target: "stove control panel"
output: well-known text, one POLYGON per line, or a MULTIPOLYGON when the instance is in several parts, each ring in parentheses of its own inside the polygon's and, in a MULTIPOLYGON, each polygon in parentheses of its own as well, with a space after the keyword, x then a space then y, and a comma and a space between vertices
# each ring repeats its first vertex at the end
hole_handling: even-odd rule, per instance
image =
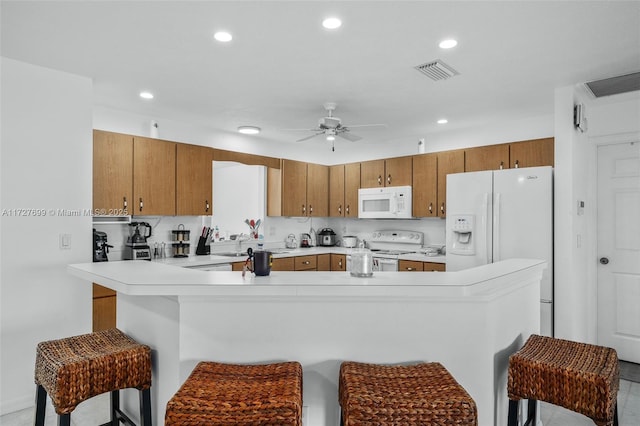
POLYGON ((418 244, 422 245, 424 240, 424 235, 422 232, 412 231, 403 231, 386 230, 382 231, 377 231, 373 232, 372 237, 370 242, 375 243, 397 243, 418 244))

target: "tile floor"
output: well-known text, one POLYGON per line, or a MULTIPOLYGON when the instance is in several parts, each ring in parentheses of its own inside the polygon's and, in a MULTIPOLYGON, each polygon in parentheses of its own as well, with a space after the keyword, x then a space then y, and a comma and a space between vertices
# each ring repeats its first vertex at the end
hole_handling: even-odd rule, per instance
MULTIPOLYGON (((621 380, 618 401, 620 426, 640 426, 640 383, 621 380)), ((73 426, 91 426, 105 423, 109 420, 108 416, 109 394, 104 394, 80 404, 71 416, 73 426)), ((541 418, 543 426, 593 426, 594 424, 591 420, 579 414, 545 403, 541 403, 541 418)), ((33 424, 34 409, 27 409, 5 415, 0 417, 0 426, 25 426, 33 424)), ((46 415, 45 426, 55 426, 57 418, 50 403, 46 415)), ((163 423, 154 421, 154 425, 163 423)))

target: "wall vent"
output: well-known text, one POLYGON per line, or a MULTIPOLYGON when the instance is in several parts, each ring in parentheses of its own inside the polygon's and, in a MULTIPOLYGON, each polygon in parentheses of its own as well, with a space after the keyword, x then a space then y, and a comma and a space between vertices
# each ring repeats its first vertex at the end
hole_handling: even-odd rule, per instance
POLYGON ((438 59, 413 67, 430 78, 435 81, 447 79, 460 74, 455 69, 441 61, 442 60, 438 59))
POLYGON ((604 79, 588 82, 584 84, 596 98, 630 92, 640 90, 640 72, 604 79))

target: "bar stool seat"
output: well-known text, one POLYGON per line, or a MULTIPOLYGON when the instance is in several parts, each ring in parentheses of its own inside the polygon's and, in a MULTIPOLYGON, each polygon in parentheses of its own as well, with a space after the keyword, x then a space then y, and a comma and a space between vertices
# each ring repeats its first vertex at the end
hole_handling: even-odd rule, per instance
POLYGON ((228 364, 213 362, 200 362, 173 397, 168 401, 165 416, 165 426, 174 425, 261 425, 302 426, 302 367, 298 362, 289 362, 255 365, 228 364))
POLYGON ((341 363, 339 379, 339 400, 342 412, 341 423, 346 426, 371 425, 460 425, 477 426, 477 410, 475 402, 467 392, 440 363, 422 363, 414 365, 383 365, 354 362, 341 363))
POLYGON ((599 426, 617 425, 617 395, 619 387, 619 365, 616 351, 611 348, 537 335, 531 335, 521 350, 512 355, 509 360, 508 381, 509 413, 509 426, 515 426, 517 422, 518 401, 528 399, 528 421, 535 425, 536 417, 535 401, 544 401, 584 415, 590 418, 599 426))
POLYGON ((46 395, 50 396, 61 425, 70 425, 70 413, 82 402, 105 392, 111 392, 111 422, 106 424, 117 425, 120 418, 131 421, 119 408, 119 389, 134 388, 140 390, 141 425, 151 426, 150 388, 151 384, 151 363, 150 348, 137 342, 116 328, 57 340, 41 342, 36 346, 35 382, 37 386, 35 426, 44 425, 46 402, 46 395))

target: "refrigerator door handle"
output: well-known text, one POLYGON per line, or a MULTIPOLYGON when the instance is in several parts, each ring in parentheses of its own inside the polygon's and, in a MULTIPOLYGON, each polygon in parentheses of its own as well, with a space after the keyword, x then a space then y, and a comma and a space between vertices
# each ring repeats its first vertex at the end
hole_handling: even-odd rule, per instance
POLYGON ((491 218, 489 200, 490 194, 485 192, 483 202, 483 216, 482 220, 483 224, 483 233, 485 237, 485 256, 484 263, 487 264, 492 263, 491 252, 491 237, 489 229, 488 222, 491 218))
POLYGON ((493 258, 494 262, 498 261, 502 259, 500 255, 500 207, 501 193, 495 193, 493 213, 494 224, 493 225, 493 258))

